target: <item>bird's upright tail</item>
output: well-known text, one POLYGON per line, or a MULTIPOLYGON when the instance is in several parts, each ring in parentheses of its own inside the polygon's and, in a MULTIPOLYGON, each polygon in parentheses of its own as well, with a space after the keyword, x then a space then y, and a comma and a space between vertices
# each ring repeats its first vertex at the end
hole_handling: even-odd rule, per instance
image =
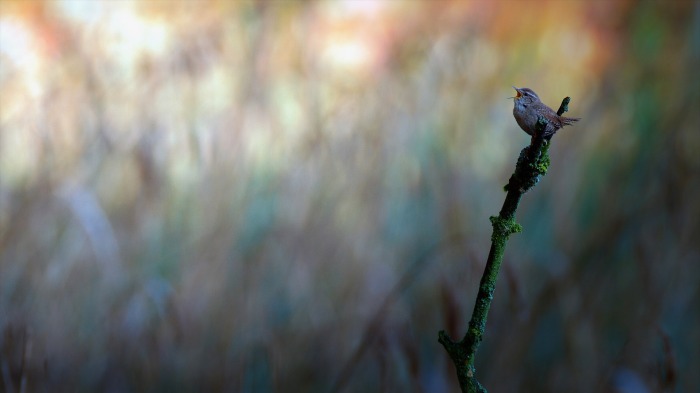
POLYGON ((564 117, 562 116, 561 118, 563 127, 564 126, 568 125, 572 125, 582 119, 580 118, 576 118, 564 117))

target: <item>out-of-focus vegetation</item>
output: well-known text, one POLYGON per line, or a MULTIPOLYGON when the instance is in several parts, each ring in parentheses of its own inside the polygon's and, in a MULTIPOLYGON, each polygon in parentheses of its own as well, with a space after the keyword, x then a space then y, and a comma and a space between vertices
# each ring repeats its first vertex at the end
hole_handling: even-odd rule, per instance
POLYGON ((456 391, 454 369, 436 336, 443 327, 455 337, 465 331, 490 241, 489 216, 497 213, 519 151, 529 140, 512 119, 511 85, 530 87, 555 109, 564 96, 572 96, 569 115, 584 119, 555 136, 549 173, 525 199, 517 217, 525 230, 510 241, 484 341, 476 361, 481 382, 492 391, 667 391, 690 392, 700 389, 700 109, 700 6, 697 2, 353 1, 325 2, 174 1, 1 1, 0 8, 0 374, 5 391, 171 391, 326 392, 337 380, 342 391, 456 391))

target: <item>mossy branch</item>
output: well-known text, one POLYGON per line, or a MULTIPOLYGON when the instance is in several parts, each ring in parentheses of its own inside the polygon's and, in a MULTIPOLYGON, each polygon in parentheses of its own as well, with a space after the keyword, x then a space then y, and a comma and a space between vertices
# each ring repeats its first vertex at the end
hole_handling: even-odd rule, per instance
MULTIPOLYGON (((518 159, 515 170, 504 189, 507 193, 505 200, 499 215, 490 217, 493 228, 490 251, 480 285, 469 327, 462 341, 454 342, 445 331, 440 331, 438 340, 445 348, 455 365, 461 390, 465 393, 487 392, 485 388, 476 380, 475 356, 484 335, 488 313, 492 301, 498 274, 502 262, 506 244, 510 235, 522 231, 522 227, 515 221, 515 213, 522 197, 527 191, 537 184, 541 176, 546 174, 550 161, 548 153, 551 136, 546 138, 542 136, 547 124, 547 119, 539 117, 536 134, 532 137, 531 144, 522 150, 518 159)), ((557 113, 560 116, 567 111, 570 98, 565 97, 557 113)))

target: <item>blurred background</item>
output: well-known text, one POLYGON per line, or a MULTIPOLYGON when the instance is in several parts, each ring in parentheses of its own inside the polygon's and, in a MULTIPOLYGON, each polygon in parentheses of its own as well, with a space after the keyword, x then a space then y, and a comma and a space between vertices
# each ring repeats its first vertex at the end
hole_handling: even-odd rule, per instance
POLYGON ((490 216, 498 213, 520 149, 530 142, 512 118, 512 85, 531 88, 555 110, 564 96, 572 96, 569 115, 583 120, 553 138, 550 172, 524 197, 517 216, 525 231, 510 238, 477 365, 478 377, 491 392, 697 392, 700 388, 700 41, 700 2, 572 1, 175 1, 1 0, 0 5, 0 372, 3 391, 457 392, 455 368, 437 339, 439 329, 461 338, 466 329, 490 244, 490 216))

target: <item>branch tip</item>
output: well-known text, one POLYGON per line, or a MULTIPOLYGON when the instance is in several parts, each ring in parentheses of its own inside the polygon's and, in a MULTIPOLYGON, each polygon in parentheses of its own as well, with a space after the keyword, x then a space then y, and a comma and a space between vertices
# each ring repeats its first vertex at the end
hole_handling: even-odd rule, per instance
POLYGON ((563 99, 561 104, 557 112, 557 115, 560 116, 564 114, 564 113, 568 111, 568 105, 570 102, 570 96, 569 98, 568 96, 563 99))

